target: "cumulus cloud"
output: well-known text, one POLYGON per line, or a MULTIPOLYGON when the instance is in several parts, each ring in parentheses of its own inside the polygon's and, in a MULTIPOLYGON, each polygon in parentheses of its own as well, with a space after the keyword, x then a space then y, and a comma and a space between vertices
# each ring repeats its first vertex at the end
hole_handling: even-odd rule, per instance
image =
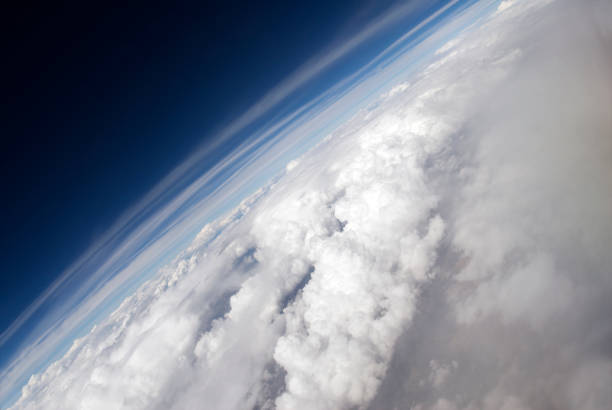
MULTIPOLYGON (((497 85, 484 93, 476 110, 468 116, 451 151, 457 164, 455 175, 442 176, 441 216, 447 221, 447 237, 438 258, 440 275, 424 289, 413 325, 400 339, 392 364, 371 408, 488 409, 610 408, 612 400, 608 387, 612 381, 612 333, 608 317, 612 280, 610 242, 612 231, 612 161, 612 91, 609 23, 603 24, 603 15, 611 16, 607 2, 553 2, 540 9, 535 2, 502 2, 492 21, 506 22, 511 33, 495 32, 495 36, 481 35, 478 40, 506 53, 487 63, 491 73, 508 66, 497 85), (429 360, 458 363, 440 384, 430 377, 429 360)), ((488 77, 467 69, 460 79, 453 77, 475 57, 464 46, 475 43, 462 41, 448 50, 447 76, 454 83, 479 88, 488 77)))
POLYGON ((378 102, 348 121, 312 150, 287 166, 285 175, 246 200, 229 215, 206 226, 183 254, 146 284, 46 370, 31 378, 14 408, 168 408, 393 409, 606 409, 612 402, 612 327, 609 322, 612 255, 612 115, 612 29, 602 14, 611 12, 604 0, 578 3, 561 1, 503 1, 492 14, 440 47, 427 67, 380 97, 378 102))

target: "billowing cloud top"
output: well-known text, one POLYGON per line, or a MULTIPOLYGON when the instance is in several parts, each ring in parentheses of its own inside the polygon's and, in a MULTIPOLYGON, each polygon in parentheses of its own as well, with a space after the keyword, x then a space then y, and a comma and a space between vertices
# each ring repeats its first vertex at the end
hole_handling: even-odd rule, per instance
POLYGON ((235 409, 250 408, 311 409, 377 408, 430 409, 604 409, 612 407, 612 298, 612 114, 612 14, 607 1, 504 1, 437 49, 435 59, 383 94, 306 154, 290 162, 283 176, 248 198, 230 214, 207 225, 184 252, 70 348, 63 357, 29 380, 14 408, 110 409, 115 408, 235 409))

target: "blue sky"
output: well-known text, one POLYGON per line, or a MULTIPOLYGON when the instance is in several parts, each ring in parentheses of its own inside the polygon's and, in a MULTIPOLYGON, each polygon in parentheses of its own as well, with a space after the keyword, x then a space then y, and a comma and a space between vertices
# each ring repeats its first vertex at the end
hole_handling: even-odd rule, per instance
MULTIPOLYGON (((2 239, 7 262, 2 274, 0 364, 5 372, 15 355, 53 335, 65 318, 90 301, 91 295, 104 295, 94 310, 82 316, 47 356, 28 368, 36 372, 65 351, 71 340, 87 331, 95 321, 108 312, 145 279, 185 247, 206 222, 230 209, 281 170, 286 162, 323 137, 393 79, 401 75, 401 71, 367 85, 376 67, 366 64, 444 3, 364 3, 360 5, 324 2, 300 6, 277 5, 268 9, 161 10, 155 9, 141 21, 135 18, 142 10, 134 7, 123 14, 87 14, 87 10, 56 11, 59 21, 68 21, 63 30, 45 40, 23 33, 23 44, 38 50, 27 61, 15 59, 13 70, 23 72, 12 94, 16 98, 8 129, 12 137, 3 174, 12 200, 3 211, 9 221, 2 239), (274 154, 266 158, 266 166, 236 182, 236 173, 261 156, 274 154), (366 82, 349 104, 336 109, 333 119, 324 115, 326 109, 366 82), (109 286, 126 267, 132 269, 120 288, 109 286), (83 12, 92 24, 70 23, 83 12), (171 210, 159 224, 149 222, 166 209, 171 210), (281 139, 300 127, 300 139, 281 139), (163 247, 155 248, 157 240, 173 233, 163 247), (83 30, 83 38, 74 44, 67 40, 83 30), (49 70, 37 77, 38 70, 43 62, 49 70), (178 207, 170 206, 183 195, 186 199, 178 207), (182 27, 169 35, 163 27, 182 27), (48 290, 58 277, 61 281, 57 289, 48 290), (99 293, 106 284, 115 291, 99 293), (140 257, 148 252, 156 258, 140 257), (354 47, 345 47, 356 38, 354 47)), ((424 30, 471 2, 450 2, 453 6, 424 26, 424 30)), ((393 49, 377 63, 395 61, 393 49)), ((23 58, 23 47, 15 43, 13 53, 23 58)), ((30 376, 24 372, 21 384, 30 376)))

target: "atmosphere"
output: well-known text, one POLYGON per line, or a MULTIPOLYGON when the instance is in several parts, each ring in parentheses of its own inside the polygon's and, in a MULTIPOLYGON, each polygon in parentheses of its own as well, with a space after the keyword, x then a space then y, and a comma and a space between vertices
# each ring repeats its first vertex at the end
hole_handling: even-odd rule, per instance
POLYGON ((392 0, 351 2, 244 2, 113 4, 24 4, 5 10, 2 45, 5 51, 2 170, 4 197, 3 267, 0 276, 0 409, 221 409, 604 410, 612 408, 612 148, 612 4, 607 0, 392 0))

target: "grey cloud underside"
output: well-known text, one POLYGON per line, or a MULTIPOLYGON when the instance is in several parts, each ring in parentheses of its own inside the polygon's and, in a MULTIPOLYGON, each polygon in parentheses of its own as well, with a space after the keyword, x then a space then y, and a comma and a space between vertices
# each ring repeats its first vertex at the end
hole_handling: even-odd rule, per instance
POLYGON ((556 1, 503 1, 496 12, 442 47, 431 65, 380 97, 375 106, 358 114, 305 156, 290 164, 285 175, 244 202, 232 214, 205 227, 188 250, 87 335, 77 341, 63 358, 30 380, 15 408, 336 409, 606 409, 612 407, 612 298, 612 45, 612 15, 608 1, 556 1))

